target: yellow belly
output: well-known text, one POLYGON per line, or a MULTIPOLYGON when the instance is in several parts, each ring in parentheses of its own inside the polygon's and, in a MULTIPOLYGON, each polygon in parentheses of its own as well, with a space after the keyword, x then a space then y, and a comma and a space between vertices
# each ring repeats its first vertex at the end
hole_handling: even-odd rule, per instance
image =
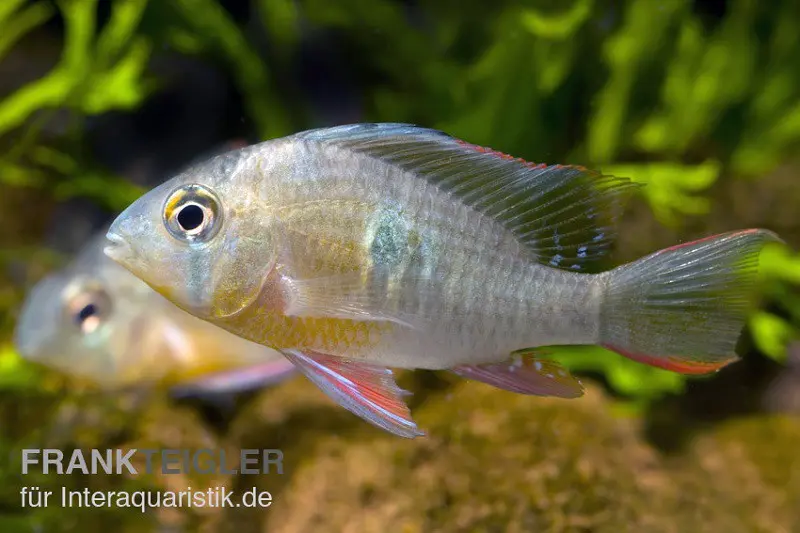
POLYGON ((253 306, 234 316, 221 319, 218 323, 221 327, 247 339, 277 350, 286 349, 309 349, 331 354, 361 357, 377 346, 383 337, 392 330, 392 324, 387 322, 370 322, 329 318, 303 318, 286 316, 274 311, 269 311, 253 306))

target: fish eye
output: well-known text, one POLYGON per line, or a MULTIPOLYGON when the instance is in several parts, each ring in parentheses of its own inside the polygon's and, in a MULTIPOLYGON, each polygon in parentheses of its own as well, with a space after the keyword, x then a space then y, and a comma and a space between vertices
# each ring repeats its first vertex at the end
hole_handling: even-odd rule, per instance
POLYGON ((215 194, 201 185, 193 184, 177 188, 167 199, 164 209, 164 223, 170 234, 177 239, 186 242, 205 242, 215 235, 221 223, 221 215, 220 204, 215 194))
POLYGON ((111 304, 110 299, 103 289, 92 289, 77 294, 68 302, 67 309, 68 319, 85 335, 90 334, 98 329, 108 317, 111 311, 111 304))

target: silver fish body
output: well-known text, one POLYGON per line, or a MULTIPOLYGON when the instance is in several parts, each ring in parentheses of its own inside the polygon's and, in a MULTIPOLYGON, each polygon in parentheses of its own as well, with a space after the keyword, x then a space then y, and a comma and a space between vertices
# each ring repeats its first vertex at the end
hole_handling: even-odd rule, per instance
POLYGON ((106 253, 186 311, 247 339, 279 350, 342 405, 386 429, 408 437, 417 434, 386 367, 445 369, 516 392, 573 397, 583 393, 579 383, 563 369, 537 356, 539 347, 561 344, 601 344, 642 362, 689 373, 711 372, 733 361, 761 246, 778 238, 765 230, 746 230, 680 245, 606 272, 587 273, 594 261, 605 255, 615 238, 614 222, 625 197, 636 187, 628 180, 600 174, 581 167, 535 165, 434 131, 402 124, 358 124, 305 132, 231 152, 189 169, 136 201, 111 225, 106 253))

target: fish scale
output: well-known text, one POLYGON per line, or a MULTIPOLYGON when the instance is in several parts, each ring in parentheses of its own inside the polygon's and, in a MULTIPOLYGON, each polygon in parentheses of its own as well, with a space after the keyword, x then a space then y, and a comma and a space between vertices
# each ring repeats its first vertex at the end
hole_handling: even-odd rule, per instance
MULTIPOLYGON (((368 357, 373 361, 394 361, 396 366, 408 366, 414 368, 441 368, 449 365, 448 356, 468 362, 507 358, 509 351, 508 346, 521 347, 550 344, 576 334, 574 324, 562 320, 558 325, 548 319, 546 306, 535 306, 525 320, 514 321, 515 331, 502 331, 503 343, 491 336, 497 329, 490 320, 495 317, 520 316, 519 310, 507 304, 501 294, 518 292, 517 287, 531 287, 530 280, 538 278, 535 273, 527 274, 520 263, 504 286, 492 282, 494 293, 482 294, 483 298, 464 298, 461 293, 470 294, 469 283, 486 287, 486 279, 470 277, 470 271, 502 273, 505 268, 501 263, 518 257, 523 253, 519 243, 490 219, 470 217, 468 206, 451 203, 450 194, 433 189, 420 191, 412 186, 420 180, 406 171, 391 169, 368 174, 375 161, 357 153, 344 161, 353 180, 340 194, 336 185, 332 190, 321 186, 295 189, 288 201, 304 210, 309 203, 319 206, 324 196, 328 198, 327 205, 337 205, 337 194, 348 195, 364 192, 358 202, 369 202, 374 193, 393 182, 396 195, 382 201, 403 205, 408 213, 408 221, 435 252, 428 257, 433 271, 440 274, 444 288, 436 299, 429 299, 430 307, 420 308, 416 299, 404 299, 405 295, 416 295, 414 288, 395 295, 398 301, 392 302, 392 307, 405 314, 449 317, 457 306, 459 319, 475 320, 482 325, 480 335, 463 336, 456 345, 446 336, 459 329, 445 319, 427 331, 429 339, 422 337, 414 330, 395 328, 384 344, 345 345, 332 349, 330 345, 314 347, 352 358, 368 357), (496 300, 498 304, 492 313, 481 312, 488 306, 494 305, 496 300), (458 224, 459 219, 471 221, 466 227, 458 224), (461 217, 447 217, 460 211, 461 217), (502 347, 492 354, 493 347, 502 347), (437 206, 449 206, 446 210, 437 206)), ((313 168, 333 166, 341 161, 341 157, 329 162, 325 158, 338 156, 323 151, 315 153, 313 163, 304 162, 302 166, 313 168)), ((329 264, 334 272, 342 262, 330 248, 306 246, 316 256, 334 253, 329 264)), ((566 283, 569 287, 585 285, 584 292, 592 281, 588 278, 570 279, 559 272, 559 283, 566 283)), ((578 322, 587 323, 579 307, 564 316, 575 316, 578 322)), ((301 225, 307 234, 321 233, 306 221, 301 225)), ((347 224, 340 220, 349 213, 331 211, 331 216, 340 215, 338 229, 347 224)), ((333 182, 341 182, 345 173, 332 171, 333 182)), ((329 183, 314 175, 310 182, 329 183)), ((279 329, 284 326, 265 324, 266 329, 279 329)), ((345 323, 340 327, 345 331, 353 325, 345 323)), ((346 250, 348 246, 334 246, 335 250, 346 250)), ((297 147, 297 151, 310 152, 306 147, 297 147)), ((297 257, 298 263, 304 263, 307 257, 297 257)), ((539 265, 529 265, 535 270, 539 265)))

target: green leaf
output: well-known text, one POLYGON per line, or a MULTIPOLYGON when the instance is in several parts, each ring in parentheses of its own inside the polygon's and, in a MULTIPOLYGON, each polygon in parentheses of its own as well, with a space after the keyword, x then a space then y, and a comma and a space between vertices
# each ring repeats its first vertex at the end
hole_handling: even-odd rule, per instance
POLYGON ((47 75, 21 88, 0 102, 0 136, 20 126, 36 111, 46 108, 56 107, 66 102, 75 85, 76 79, 74 75, 63 67, 58 67, 47 75))
POLYGON ((221 5, 211 0, 174 0, 173 5, 193 28, 197 36, 221 52, 230 64, 234 76, 244 95, 249 114, 256 124, 262 138, 272 138, 287 135, 291 128, 291 122, 278 98, 271 75, 266 65, 253 50, 234 22, 221 5))
POLYGON ((26 0, 6 0, 0 3, 0 26, 5 26, 16 11, 28 1, 26 0))
POLYGON ((799 286, 800 286, 800 254, 793 251, 788 247, 780 244, 765 247, 760 257, 760 271, 763 277, 775 279, 799 286))
POLYGON ((51 6, 43 2, 38 2, 25 8, 14 15, 13 10, 22 2, 16 1, 6 0, 0 8, 0 26, 3 30, 0 34, 0 58, 2 58, 16 42, 35 28, 41 25, 49 19, 53 14, 53 10, 51 6))
POLYGON ((590 16, 594 4, 594 0, 575 0, 566 12, 553 15, 545 13, 541 10, 532 8, 523 8, 520 17, 520 21, 525 28, 538 37, 561 41, 571 37, 590 16))
POLYGON ((88 172, 78 177, 59 183, 53 187, 52 192, 54 197, 61 200, 78 196, 91 199, 113 211, 121 211, 146 192, 145 189, 120 178, 103 173, 94 173, 88 172))
POLYGON ((6 160, 0 159, 0 184, 15 187, 28 187, 43 186, 46 180, 44 176, 41 172, 6 160))
POLYGON ((788 322, 768 312, 759 312, 752 317, 749 322, 755 344, 760 351, 778 362, 785 362, 787 355, 787 348, 790 340, 798 337, 797 332, 788 322))
POLYGON ((697 215, 706 213, 709 209, 709 200, 696 194, 712 186, 721 171, 720 161, 710 160, 702 164, 691 166, 668 162, 662 162, 639 164, 614 164, 603 168, 604 173, 625 177, 647 185, 642 190, 659 221, 668 225, 675 225, 682 215, 697 215))
POLYGON ((0 389, 11 389, 30 388, 35 387, 39 374, 33 367, 18 355, 11 345, 0 345, 0 389))
POLYGON ((693 15, 685 16, 680 30, 677 47, 667 67, 666 78, 662 88, 662 102, 659 108, 635 135, 636 145, 645 151, 670 154, 676 156, 684 152, 692 141, 706 134, 711 130, 725 110, 744 100, 750 88, 756 63, 757 43, 753 28, 754 13, 757 5, 753 0, 739 0, 734 2, 719 28, 709 37, 705 37, 706 32, 699 20, 693 15))
POLYGON ((66 25, 66 33, 64 49, 62 57, 62 68, 71 76, 77 79, 85 79, 89 72, 91 67, 92 44, 94 35, 96 18, 97 0, 60 0, 56 3, 60 6, 66 25))
POLYGON ((69 175, 78 171, 77 161, 69 155, 57 150, 44 146, 37 146, 30 149, 31 157, 38 165, 46 167, 64 175, 69 175))
POLYGON ((609 162, 616 158, 622 144, 632 96, 642 68, 656 57, 665 45, 669 30, 686 11, 688 4, 687 0, 668 0, 656 2, 641 1, 628 3, 624 24, 604 45, 603 51, 610 73, 608 81, 595 99, 595 110, 590 120, 587 145, 589 159, 596 164, 609 162))
POLYGON ((136 39, 130 47, 127 54, 108 70, 95 76, 96 81, 86 92, 81 103, 82 110, 88 115, 99 114, 115 109, 128 109, 138 106, 145 98, 151 85, 142 82, 152 46, 147 39, 136 39))
MULTIPOLYGON (((97 40, 95 62, 96 68, 103 69, 110 67, 114 60, 123 53, 126 46, 132 41, 148 2, 148 0, 117 0, 112 5, 112 10, 110 19, 103 29, 97 40)), ((136 41, 141 42, 141 38, 136 41)))
POLYGON ((270 40, 275 48, 285 55, 294 50, 300 39, 301 24, 299 11, 295 0, 259 0, 258 4, 262 22, 268 33, 270 40))
POLYGON ((800 17, 800 4, 787 0, 770 7, 772 26, 768 34, 769 40, 763 55, 770 58, 760 65, 760 70, 752 77, 756 82, 752 84, 751 91, 740 141, 732 156, 732 165, 737 173, 752 176, 759 176, 770 171, 776 166, 800 144, 800 76, 796 64, 800 51, 800 35, 797 31, 796 22, 800 17))
POLYGON ((622 395, 638 398, 655 398, 671 393, 680 393, 684 389, 686 378, 680 374, 671 372, 632 361, 614 352, 595 346, 579 346, 569 347, 560 346, 547 348, 548 355, 544 358, 555 360, 563 364, 572 371, 583 372, 598 372, 604 374, 609 381, 610 386, 622 395))

